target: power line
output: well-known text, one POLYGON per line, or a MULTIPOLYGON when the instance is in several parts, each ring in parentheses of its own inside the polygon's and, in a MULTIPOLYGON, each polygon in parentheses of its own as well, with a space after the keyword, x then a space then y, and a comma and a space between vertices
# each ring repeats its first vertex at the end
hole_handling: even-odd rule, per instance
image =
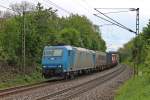
MULTIPOLYGON (((95 16, 102 19, 103 20, 104 20, 112 24, 122 28, 125 29, 127 29, 122 26, 113 22, 106 19, 102 17, 97 15, 98 14, 92 14, 95 16)), ((129 30, 128 30, 128 31, 132 32, 129 30)))
POLYGON ((114 12, 107 12, 103 14, 105 14, 116 13, 126 12, 130 12, 128 11, 118 11, 114 12))
POLYGON ((91 8, 86 10, 88 10, 88 13, 90 11, 91 12, 92 9, 93 11, 93 7, 90 6, 85 0, 81 0, 84 4, 85 2, 85 6, 86 4, 88 8, 91 8), (91 9, 91 10, 90 10, 90 9, 91 9))
MULTIPOLYGON (((93 12, 91 10, 95 11, 93 10, 94 6, 93 8, 86 0, 80 0, 87 5, 87 7, 91 9, 90 11, 88 9, 88 12, 91 12, 92 16, 93 14, 93 12)), ((94 15, 94 17, 95 17, 95 16, 94 15)), ((96 21, 96 20, 95 19, 95 21, 96 21)), ((100 26, 101 28, 101 25, 100 26)))
POLYGON ((83 10, 86 10, 89 14, 90 10, 83 6, 83 4, 79 3, 78 0, 77 0, 76 4, 81 5, 79 6, 85 9, 83 10), (77 2, 78 2, 78 3, 77 4, 77 2))
POLYGON ((16 11, 10 8, 6 7, 2 5, 0 5, 0 7, 4 8, 11 11, 16 12, 16 11))
MULTIPOLYGON (((119 24, 119 27, 123 28, 124 27, 124 29, 125 29, 131 32, 133 32, 133 33, 137 33, 133 31, 132 29, 128 28, 120 23, 114 20, 115 20, 104 14, 109 14, 109 13, 121 13, 121 12, 129 12, 129 11, 116 11, 116 12, 114 11, 114 12, 107 12, 107 13, 103 13, 97 10, 97 9, 122 9, 122 10, 126 10, 129 9, 129 8, 95 8, 96 11, 97 11, 106 17, 112 20, 112 21, 114 21, 115 23, 119 24)), ((89 4, 86 1, 80 0, 87 4, 90 8, 91 6, 89 6, 89 4)), ((130 8, 130 10, 134 10, 134 8, 130 8)), ((100 18, 106 21, 105 18, 100 18)), ((111 25, 116 25, 116 24, 111 24, 111 25)), ((108 20, 107 21, 109 22, 108 20)), ((99 16, 100 17, 100 16, 99 16)), ((109 24, 110 25, 110 24, 109 24)), ((117 25, 118 26, 118 25, 117 25)))
MULTIPOLYGON (((117 22, 117 27, 118 25, 118 24, 121 25, 121 27, 122 27, 127 30, 131 32, 133 32, 137 35, 139 35, 139 8, 97 8, 97 9, 95 7, 95 10, 99 12, 101 14, 108 18, 114 22, 115 22, 115 26, 117 22), (125 28, 123 24, 123 27, 122 24, 119 23, 111 18, 103 13, 97 10, 98 9, 129 9, 131 11, 136 11, 136 32, 126 27, 125 28)), ((135 42, 136 42, 137 42, 136 38, 134 43, 135 43, 135 50, 134 48, 132 52, 133 52, 132 56, 133 54, 133 58, 135 58, 134 67, 134 75, 137 74, 138 74, 138 56, 135 55, 139 53, 139 49, 138 51, 139 48, 135 42)), ((112 23, 112 22, 95 14, 95 16, 96 16, 106 21, 108 21, 112 23)))
POLYGON ((93 7, 91 7, 91 5, 90 6, 86 0, 80 0, 85 3, 86 3, 86 5, 90 8, 92 8, 93 11, 93 7))
MULTIPOLYGON (((116 26, 120 25, 118 26, 122 26, 120 27, 123 28, 131 32, 136 33, 136 32, 129 28, 128 28, 115 20, 106 15, 95 8, 96 11, 108 18, 119 25, 116 26)), ((108 21, 107 19, 106 21, 108 21)), ((115 23, 115 25, 116 25, 116 24, 115 23)))
POLYGON ((127 9, 125 10, 130 9, 135 9, 133 8, 94 8, 97 9, 112 9, 116 10, 120 9, 118 10, 123 9, 121 10, 125 9, 123 10, 127 9))
POLYGON ((96 11, 108 18, 114 22, 122 26, 123 27, 125 27, 123 28, 129 31, 132 32, 136 33, 135 32, 125 26, 113 19, 101 12, 95 8, 96 11))
POLYGON ((69 14, 73 14, 71 12, 61 7, 55 3, 49 0, 46 0, 48 1, 45 0, 44 1, 48 2, 47 1, 49 2, 48 3, 52 5, 65 12, 69 14))
POLYGON ((115 24, 103 24, 101 25, 97 25, 100 27, 113 25, 115 24))

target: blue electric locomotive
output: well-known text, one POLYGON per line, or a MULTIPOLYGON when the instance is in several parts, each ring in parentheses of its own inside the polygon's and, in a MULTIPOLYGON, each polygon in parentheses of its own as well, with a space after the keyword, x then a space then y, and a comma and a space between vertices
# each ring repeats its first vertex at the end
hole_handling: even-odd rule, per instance
POLYGON ((73 52, 71 47, 69 46, 46 46, 44 49, 42 60, 43 72, 42 72, 45 78, 46 76, 46 78, 56 75, 54 76, 63 75, 63 72, 66 72, 68 67, 69 67, 72 63, 73 58, 69 56, 73 55, 73 52))
POLYGON ((76 75, 88 73, 92 72, 99 71, 109 68, 110 68, 116 65, 117 63, 117 54, 112 52, 113 53, 107 53, 107 54, 103 52, 95 51, 83 48, 70 46, 68 45, 64 45, 66 46, 47 46, 44 48, 42 60, 42 66, 43 72, 42 72, 44 77, 47 78, 58 76, 64 77, 67 78, 69 77, 70 78, 74 77, 76 75))
POLYGON ((67 76, 74 75, 80 73, 82 73, 83 70, 86 70, 94 67, 95 63, 95 53, 94 51, 82 48, 69 46, 68 45, 66 46, 47 46, 44 48, 42 60, 43 72, 42 72, 45 78, 48 78, 54 76, 67 76))

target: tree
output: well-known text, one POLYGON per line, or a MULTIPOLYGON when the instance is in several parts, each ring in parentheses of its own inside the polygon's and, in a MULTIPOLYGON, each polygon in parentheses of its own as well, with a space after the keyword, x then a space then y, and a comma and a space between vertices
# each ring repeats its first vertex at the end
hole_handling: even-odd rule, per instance
POLYGON ((101 37, 100 31, 99 31, 98 27, 94 26, 91 21, 84 16, 74 15, 72 15, 68 17, 59 17, 57 14, 57 10, 53 10, 51 7, 47 9, 46 9, 39 3, 35 6, 27 2, 20 2, 22 3, 12 4, 11 6, 13 10, 17 12, 15 16, 10 14, 10 17, 0 20, 4 24, 0 23, 0 35, 1 35, 0 39, 2 40, 0 43, 0 57, 10 65, 15 65, 18 69, 19 67, 17 66, 21 66, 22 62, 21 63, 22 55, 22 49, 23 47, 22 42, 23 30, 25 30, 26 43, 25 47, 26 53, 26 69, 30 69, 32 65, 33 71, 36 67, 36 65, 41 63, 41 58, 44 46, 53 45, 65 44, 80 47, 88 48, 88 49, 104 51, 106 50, 105 42, 104 41, 101 37), (23 16, 23 11, 25 11, 23 16), (25 28, 23 27, 25 24, 25 28))
POLYGON ((150 21, 147 26, 148 27, 145 27, 143 28, 143 32, 138 35, 138 36, 134 38, 123 46, 125 47, 119 50, 119 51, 121 54, 122 60, 126 62, 131 64, 134 63, 139 64, 137 65, 141 65, 137 67, 142 67, 139 69, 141 69, 145 72, 143 73, 148 73, 149 75, 150 71, 149 69, 150 61, 150 54, 149 56, 150 52, 149 54, 150 46, 149 42, 150 38, 150 21))
POLYGON ((82 45, 81 40, 80 34, 76 29, 72 28, 67 28, 63 29, 60 33, 61 33, 60 36, 62 39, 64 44, 76 46, 81 46, 82 45))
POLYGON ((27 12, 34 11, 35 7, 34 5, 25 1, 23 1, 20 3, 11 4, 10 6, 13 11, 17 12, 18 15, 22 15, 24 11, 27 12))
POLYGON ((63 29, 67 27, 68 28, 73 28, 77 30, 80 34, 80 37, 81 45, 79 46, 84 47, 89 49, 98 50, 104 51, 106 50, 106 46, 104 41, 101 37, 100 31, 99 31, 98 27, 95 26, 97 25, 93 25, 85 16, 73 15, 71 15, 71 16, 64 18, 66 17, 62 17, 59 23, 59 29, 63 29))

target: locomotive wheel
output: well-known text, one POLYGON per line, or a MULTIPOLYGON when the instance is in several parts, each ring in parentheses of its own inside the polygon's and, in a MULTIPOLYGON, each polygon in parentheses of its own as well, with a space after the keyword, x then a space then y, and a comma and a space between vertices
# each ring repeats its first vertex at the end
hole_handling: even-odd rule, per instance
POLYGON ((73 72, 71 74, 70 72, 70 76, 69 74, 71 80, 72 80, 76 77, 75 76, 73 72))
POLYGON ((69 79, 69 75, 68 75, 65 73, 63 77, 64 77, 65 80, 68 80, 69 79))

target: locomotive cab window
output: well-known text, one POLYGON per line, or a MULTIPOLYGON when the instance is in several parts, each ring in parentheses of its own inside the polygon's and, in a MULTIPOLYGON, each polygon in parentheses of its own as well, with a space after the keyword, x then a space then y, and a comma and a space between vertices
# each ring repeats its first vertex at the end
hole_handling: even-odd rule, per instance
POLYGON ((50 56, 55 57, 58 56, 56 57, 61 56, 63 55, 63 50, 61 49, 51 49, 49 50, 45 50, 44 53, 45 56, 50 56))

